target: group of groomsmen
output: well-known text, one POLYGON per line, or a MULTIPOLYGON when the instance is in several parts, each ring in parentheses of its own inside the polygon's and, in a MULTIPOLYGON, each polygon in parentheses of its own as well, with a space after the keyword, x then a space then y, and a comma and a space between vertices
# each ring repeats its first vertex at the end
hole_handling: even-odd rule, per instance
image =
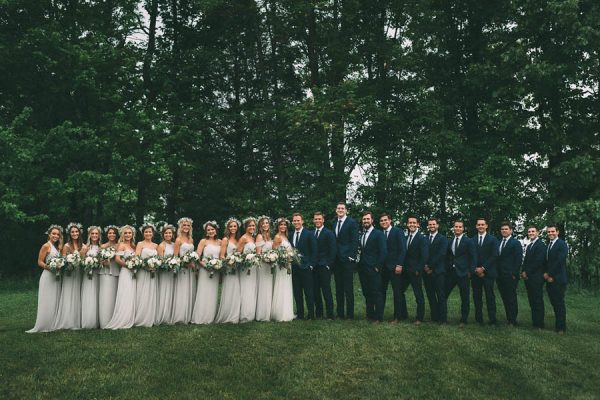
POLYGON ((477 218, 475 227, 478 233, 470 238, 465 235, 464 220, 455 220, 453 226, 453 237, 449 239, 438 231, 440 222, 434 217, 427 221, 427 234, 420 233, 418 217, 409 216, 406 221, 408 237, 401 228, 393 226, 391 216, 385 212, 379 218, 380 230, 374 227, 376 222, 373 213, 369 211, 363 213, 359 224, 347 214, 347 205, 341 201, 336 208, 337 217, 331 229, 324 227, 324 215, 317 211, 313 216, 314 230, 304 229, 302 215, 297 213, 293 215, 289 241, 302 255, 300 263, 292 265, 293 289, 298 319, 305 319, 304 301, 307 307, 306 318, 334 318, 334 311, 331 278, 333 273, 336 286, 337 318, 354 319, 354 299, 353 272, 358 270, 362 292, 365 298, 367 319, 375 323, 382 322, 387 291, 390 285, 393 293, 394 323, 408 319, 405 291, 411 286, 416 302, 416 326, 424 321, 425 307, 424 286, 431 312, 431 321, 447 325, 447 300, 453 289, 458 286, 461 300, 460 326, 467 324, 470 308, 470 292, 472 288, 476 322, 484 325, 483 304, 484 293, 490 326, 496 324, 496 303, 494 287, 496 283, 505 309, 508 325, 517 325, 517 287, 520 279, 524 280, 532 315, 533 327, 544 329, 544 284, 555 315, 555 330, 562 335, 566 329, 565 293, 567 284, 566 261, 569 247, 558 236, 559 232, 555 224, 547 227, 548 245, 539 238, 539 230, 533 226, 528 227, 529 242, 524 251, 521 242, 512 236, 513 230, 511 223, 503 222, 500 227, 501 239, 488 233, 488 221, 484 218, 477 218))

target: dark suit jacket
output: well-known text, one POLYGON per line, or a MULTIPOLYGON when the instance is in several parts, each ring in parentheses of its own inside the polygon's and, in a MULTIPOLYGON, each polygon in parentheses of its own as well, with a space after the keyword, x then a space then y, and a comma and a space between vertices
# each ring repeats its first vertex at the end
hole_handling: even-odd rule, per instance
MULTIPOLYGON (((396 265, 404 265, 404 263, 406 252, 406 240, 404 234, 400 228, 396 227, 391 227, 390 231, 388 235, 386 243, 387 247, 387 255, 385 261, 385 266, 388 270, 393 271, 396 265)), ((383 231, 384 236, 385 238, 385 234, 383 231)))
MULTIPOLYGON (((348 261, 349 258, 356 259, 359 245, 359 227, 356 221, 350 217, 348 215, 341 227, 339 234, 337 237, 337 257, 339 260, 348 261)), ((335 237, 336 228, 338 220, 335 219, 332 231, 335 237)))
POLYGON ((368 238, 364 247, 361 246, 361 253, 359 266, 368 270, 372 270, 377 268, 381 271, 387 255, 387 248, 385 236, 381 230, 373 229, 368 238))
POLYGON ((492 235, 488 233, 486 234, 481 247, 478 244, 479 234, 475 235, 472 239, 475 245, 477 256, 477 263, 476 267, 482 266, 485 270, 485 277, 495 279, 497 275, 497 267, 496 265, 498 253, 498 243, 496 238, 492 235))
POLYGON ((546 251, 547 247, 539 237, 533 246, 527 246, 523 262, 522 271, 527 273, 527 275, 540 274, 544 273, 546 255, 546 251))
POLYGON ((556 282, 566 284, 567 282, 566 262, 568 254, 568 246, 562 239, 558 238, 552 247, 547 253, 546 269, 545 270, 556 282))
MULTIPOLYGON (((441 274, 446 272, 446 258, 448 243, 448 239, 443 235, 438 232, 435 237, 432 243, 429 244, 429 257, 426 265, 428 265, 430 269, 432 269, 434 274, 441 274)), ((429 235, 425 236, 427 242, 429 243, 429 235)))
MULTIPOLYGON (((507 276, 516 278, 518 281, 523 255, 523 249, 521 243, 511 236, 507 241, 503 250, 499 255, 497 261, 497 266, 498 274, 502 276, 507 276)), ((500 240, 498 246, 501 247, 502 240, 500 240)))
MULTIPOLYGON (((317 251, 317 246, 315 237, 313 232, 305 228, 303 228, 302 232, 299 237, 297 245, 295 247, 301 255, 301 260, 300 264, 293 264, 292 267, 297 267, 301 269, 308 269, 315 266, 315 258, 317 251)), ((288 239, 291 245, 294 247, 294 241, 295 229, 288 234, 288 239)))
MULTIPOLYGON (((334 233, 330 230, 323 226, 320 233, 318 238, 316 238, 317 250, 315 262, 315 266, 323 267, 327 266, 332 267, 336 257, 337 251, 336 239, 334 233)), ((313 235, 316 231, 316 228, 313 232, 313 235)))
POLYGON ((454 237, 448 241, 447 258, 447 263, 449 271, 455 270, 458 277, 465 277, 469 273, 474 273, 477 262, 477 255, 474 243, 472 240, 465 235, 463 235, 456 250, 456 254, 453 254, 452 247, 455 237, 454 237))
POLYGON ((427 263, 429 256, 428 252, 429 248, 427 240, 420 232, 416 232, 410 246, 408 246, 408 236, 406 240, 407 250, 405 260, 403 267, 408 271, 422 273, 425 265, 427 263))

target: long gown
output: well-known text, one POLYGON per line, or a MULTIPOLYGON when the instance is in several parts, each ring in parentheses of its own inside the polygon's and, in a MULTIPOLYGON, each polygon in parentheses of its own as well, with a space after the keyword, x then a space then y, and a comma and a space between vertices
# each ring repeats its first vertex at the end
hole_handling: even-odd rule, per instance
MULTIPOLYGON (((295 317, 293 309, 294 303, 293 298, 292 275, 288 273, 285 269, 281 269, 277 268, 275 275, 275 279, 271 312, 271 319, 275 321, 291 321, 295 317)), ((284 240, 281 245, 281 247, 290 248, 291 246, 289 242, 284 240)))
MULTIPOLYGON (((98 315, 99 278, 98 270, 94 270, 90 280, 87 273, 83 272, 81 291, 81 327, 84 329, 93 329, 98 328, 99 324, 98 315)), ((96 256, 99 250, 99 246, 95 245, 91 245, 86 255, 87 256, 96 256)))
MULTIPOLYGON (((34 327, 26 332, 28 333, 47 332, 54 330, 55 320, 57 315, 57 311, 61 289, 61 279, 56 279, 56 275, 45 268, 40 277, 38 295, 38 304, 36 320, 34 327)), ((50 246, 50 250, 45 259, 47 265, 53 257, 59 257, 59 252, 53 244, 49 242, 50 246)))
MULTIPOLYGON (((158 285, 157 272, 154 273, 154 277, 152 277, 152 273, 146 270, 141 270, 137 272, 136 282, 135 313, 135 326, 152 327, 156 318, 158 285)), ((141 258, 144 259, 157 255, 157 249, 143 248, 141 252, 141 258)))
MULTIPOLYGON (((183 266, 177 274, 175 281, 173 304, 172 324, 181 323, 188 324, 191 320, 191 315, 192 317, 195 283, 195 272, 183 266)), ((181 243, 179 256, 183 256, 188 252, 193 251, 194 247, 192 243, 181 243)))
MULTIPOLYGON (((257 294, 256 317, 256 321, 270 321, 273 292, 273 278, 274 276, 271 272, 271 267, 268 263, 261 262, 261 266, 257 271, 257 294)), ((272 241, 267 241, 265 242, 257 242, 257 247, 261 247, 264 254, 272 249, 272 241)))
MULTIPOLYGON (((113 316, 106 326, 105 329, 127 329, 133 327, 135 319, 136 281, 133 279, 132 272, 128 269, 124 267, 120 270, 117 294, 115 304, 113 316)), ((132 251, 126 251, 116 252, 123 260, 136 254, 132 251)))
POLYGON ((68 274, 63 275, 61 292, 58 307, 57 315, 54 327, 55 330, 68 329, 81 329, 81 290, 82 272, 80 267, 68 274))
POLYGON ((111 259, 108 267, 99 268, 99 301, 98 305, 99 325, 101 329, 105 328, 111 319, 114 312, 120 272, 120 268, 114 259, 111 259))
MULTIPOLYGON (((214 322, 221 323, 239 323, 240 317, 240 285, 239 274, 237 271, 233 274, 225 274, 223 277, 223 283, 221 293, 221 297, 217 315, 214 322)), ((236 245, 228 242, 227 249, 227 256, 236 251, 236 245)))
MULTIPOLYGON (((219 273, 215 272, 211 279, 210 274, 205 268, 200 268, 199 273, 196 298, 191 322, 195 324, 210 324, 214 321, 217 310, 218 297, 219 279, 219 273)), ((219 257, 220 249, 219 245, 208 243, 204 248, 202 257, 207 259, 219 257)))
MULTIPOLYGON (((240 272, 240 296, 241 300, 240 315, 240 322, 249 322, 254 320, 256 315, 257 295, 257 268, 254 266, 249 269, 240 272)), ((247 254, 255 251, 256 247, 255 243, 249 242, 244 245, 243 253, 247 254)))
MULTIPOLYGON (((171 324, 173 304, 173 297, 176 274, 170 271, 161 270, 158 274, 158 291, 157 308, 155 325, 166 324, 171 324)), ((174 243, 165 243, 165 249, 164 256, 167 257, 174 255, 174 243)))

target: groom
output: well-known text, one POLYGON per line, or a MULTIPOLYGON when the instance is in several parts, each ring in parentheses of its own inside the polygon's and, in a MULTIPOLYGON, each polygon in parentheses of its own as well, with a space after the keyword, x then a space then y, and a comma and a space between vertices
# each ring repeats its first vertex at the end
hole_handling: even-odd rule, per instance
POLYGON ((303 216, 299 213, 293 213, 292 224, 295 229, 289 233, 288 241, 292 244, 293 248, 297 249, 301 256, 299 265, 298 263, 292 264, 292 279, 294 298, 296 303, 297 315, 297 319, 304 320, 304 303, 303 294, 306 298, 306 303, 308 311, 307 315, 307 319, 314 319, 313 273, 314 261, 317 250, 317 245, 315 237, 313 233, 303 227, 303 216))

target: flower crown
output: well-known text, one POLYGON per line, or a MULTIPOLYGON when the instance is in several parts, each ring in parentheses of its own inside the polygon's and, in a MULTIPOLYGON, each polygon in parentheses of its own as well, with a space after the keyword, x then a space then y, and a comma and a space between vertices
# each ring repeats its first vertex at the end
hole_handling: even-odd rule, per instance
POLYGON ((265 215, 260 215, 262 216, 257 217, 257 221, 262 221, 260 220, 267 219, 265 220, 269 221, 269 225, 271 223, 271 219, 270 217, 265 215))
POLYGON ((143 234, 145 229, 150 228, 152 228, 153 232, 156 232, 156 228, 154 224, 149 222, 148 223, 144 223, 139 229, 142 234, 143 234))
POLYGON ((279 226, 281 223, 285 223, 288 227, 290 225, 290 221, 287 218, 283 217, 279 217, 275 222, 275 226, 279 226))
POLYGON ((234 217, 230 217, 225 223, 225 227, 226 227, 232 222, 236 222, 239 228, 241 226, 241 222, 236 218, 234 217))
POLYGON ((63 233, 63 230, 62 226, 55 224, 53 224, 47 229, 46 234, 50 235, 49 234, 53 231, 52 230, 56 229, 63 233))
POLYGON ((119 228, 119 235, 121 236, 126 229, 128 229, 132 230, 132 231, 135 236, 135 228, 133 226, 129 225, 124 225, 119 228))
POLYGON ((207 226, 210 225, 215 226, 217 230, 221 228, 215 220, 209 220, 203 224, 203 230, 206 231, 207 226))
POLYGON ((256 218, 252 216, 249 216, 247 217, 242 220, 242 224, 245 225, 246 225, 247 222, 254 221, 256 224, 257 220, 256 218))
POLYGON ((79 223, 74 222, 70 222, 67 226, 66 231, 69 232, 70 232, 71 228, 75 227, 76 228, 81 232, 83 228, 83 226, 79 223))
POLYGON ((87 229, 88 235, 92 230, 97 229, 100 233, 102 232, 102 228, 100 226, 96 226, 92 225, 93 226, 89 226, 87 229))
POLYGON ((177 224, 180 225, 184 222, 190 222, 188 223, 193 224, 193 220, 191 218, 187 217, 183 217, 178 220, 177 224))
POLYGON ((159 230, 162 234, 163 233, 168 229, 171 229, 174 233, 178 230, 172 225, 165 221, 161 221, 156 224, 157 226, 158 232, 159 230))
POLYGON ((109 225, 104 228, 104 232, 107 234, 110 229, 113 229, 117 231, 118 233, 119 231, 119 227, 118 227, 114 225, 109 225))

